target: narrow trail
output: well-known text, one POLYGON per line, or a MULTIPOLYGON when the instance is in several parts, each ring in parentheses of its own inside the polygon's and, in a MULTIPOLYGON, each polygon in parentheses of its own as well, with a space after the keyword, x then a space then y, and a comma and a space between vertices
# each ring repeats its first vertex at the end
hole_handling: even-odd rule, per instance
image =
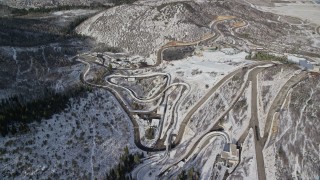
MULTIPOLYGON (((257 110, 258 112, 257 106, 258 108, 257 97, 258 93, 257 92, 257 75, 264 69, 258 69, 250 76, 250 80, 252 83, 252 88, 251 109, 251 113, 250 128, 253 128, 254 131, 256 127, 259 127, 258 117, 257 110)), ((262 152, 263 147, 258 144, 257 142, 259 141, 259 137, 256 136, 256 133, 254 133, 255 145, 256 161, 257 165, 258 177, 259 180, 265 180, 266 178, 265 171, 264 160, 262 152)))

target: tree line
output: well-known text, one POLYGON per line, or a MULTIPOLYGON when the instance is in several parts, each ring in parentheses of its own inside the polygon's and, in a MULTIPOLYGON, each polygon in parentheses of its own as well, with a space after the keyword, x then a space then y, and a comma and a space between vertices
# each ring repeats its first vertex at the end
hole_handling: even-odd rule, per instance
POLYGON ((37 8, 21 9, 15 8, 11 10, 11 13, 14 15, 16 15, 20 16, 25 15, 32 13, 48 13, 56 11, 60 11, 78 9, 92 9, 105 8, 109 8, 112 6, 105 5, 98 3, 94 3, 89 6, 81 5, 72 6, 74 5, 59 5, 55 7, 41 7, 37 8))
MULTIPOLYGON (((27 8, 22 9, 14 8, 11 9, 11 13, 14 15, 21 16, 26 15, 32 13, 48 13, 56 11, 60 11, 78 9, 107 9, 111 7, 113 6, 111 6, 100 3, 94 2, 96 3, 92 3, 89 5, 60 5, 53 7, 43 7, 33 8, 25 9, 27 8)), ((131 4, 135 2, 137 0, 111 0, 111 4, 112 3, 116 6, 124 4, 131 4)))
POLYGON ((251 53, 253 52, 248 53, 250 54, 246 56, 245 59, 250 60, 269 60, 278 61, 287 62, 288 60, 286 56, 277 56, 266 52, 260 51, 254 54, 251 53))
POLYGON ((144 158, 144 154, 142 153, 137 153, 131 154, 129 151, 128 147, 126 146, 124 149, 124 153, 120 158, 120 162, 106 174, 106 179, 109 180, 128 180, 132 179, 131 175, 129 174, 134 168, 136 166, 141 163, 141 158, 144 158))
POLYGON ((62 111, 67 108, 70 101, 70 98, 82 95, 86 92, 92 88, 80 85, 64 93, 56 93, 51 90, 45 90, 45 96, 31 101, 26 102, 22 96, 14 96, 4 99, 0 103, 0 132, 3 137, 10 133, 12 134, 29 132, 28 124, 36 121, 39 122, 43 119, 48 119, 52 117, 52 115, 56 114, 62 111))
POLYGON ((138 0, 112 0, 111 2, 117 6, 118 5, 127 4, 131 4, 137 1, 138 0))

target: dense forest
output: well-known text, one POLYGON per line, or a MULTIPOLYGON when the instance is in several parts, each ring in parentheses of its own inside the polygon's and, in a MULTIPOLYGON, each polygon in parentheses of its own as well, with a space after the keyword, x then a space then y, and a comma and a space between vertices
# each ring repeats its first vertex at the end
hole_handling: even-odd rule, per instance
POLYGON ((120 158, 120 162, 112 169, 106 175, 106 179, 109 180, 121 180, 132 179, 132 178, 129 173, 134 169, 134 167, 141 163, 141 158, 144 158, 144 154, 143 153, 139 154, 140 153, 130 154, 128 147, 126 146, 124 149, 124 153, 120 158))
POLYGON ((67 108, 70 101, 70 98, 82 95, 89 90, 91 90, 90 87, 86 87, 81 85, 70 90, 64 93, 56 93, 50 90, 46 90, 44 97, 29 102, 25 102, 23 97, 19 96, 14 96, 7 99, 3 99, 0 104, 0 132, 2 136, 6 136, 9 133, 13 134, 20 133, 24 133, 29 131, 28 124, 37 121, 39 122, 43 119, 49 119, 53 115, 62 111, 67 108))

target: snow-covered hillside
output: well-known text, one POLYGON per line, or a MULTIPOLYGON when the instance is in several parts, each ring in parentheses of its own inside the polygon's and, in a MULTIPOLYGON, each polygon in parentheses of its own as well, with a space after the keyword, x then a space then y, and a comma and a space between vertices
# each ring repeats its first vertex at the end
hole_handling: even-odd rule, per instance
POLYGON ((91 179, 104 177, 108 170, 114 166, 118 161, 120 156, 123 152, 124 147, 128 146, 131 152, 137 152, 138 150, 134 144, 133 139, 133 129, 129 119, 115 98, 108 92, 104 90, 96 90, 80 98, 72 99, 70 108, 59 114, 55 115, 50 120, 44 120, 39 124, 37 123, 30 125, 31 133, 16 136, 4 137, 0 137, 0 179, 9 179, 13 177, 21 179, 37 178, 44 179, 52 178, 67 179, 71 178, 82 179, 91 179))
POLYGON ((134 53, 147 56, 152 53, 167 42, 171 40, 188 41, 197 40, 207 33, 211 31, 208 25, 212 19, 204 14, 202 14, 198 5, 191 5, 187 3, 179 2, 169 3, 156 6, 132 5, 125 5, 112 8, 105 11, 91 18, 83 23, 77 28, 77 32, 81 34, 93 37, 98 41, 102 42, 114 47, 120 47, 134 53))

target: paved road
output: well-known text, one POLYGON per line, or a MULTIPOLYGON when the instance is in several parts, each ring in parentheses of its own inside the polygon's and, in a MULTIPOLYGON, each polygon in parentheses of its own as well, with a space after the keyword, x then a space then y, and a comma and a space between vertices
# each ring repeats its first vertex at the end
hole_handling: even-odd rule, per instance
MULTIPOLYGON (((250 74, 249 78, 252 83, 252 87, 251 110, 251 114, 250 127, 254 127, 253 128, 255 131, 255 127, 259 127, 258 117, 257 110, 258 105, 257 102, 257 77, 258 73, 262 71, 264 69, 260 68, 262 69, 257 69, 250 74)), ((257 166, 258 176, 259 180, 265 180, 266 178, 265 171, 264 160, 262 152, 263 148, 259 143, 257 143, 259 136, 258 138, 254 132, 255 142, 255 149, 257 166)))
POLYGON ((169 48, 179 47, 192 46, 196 45, 203 42, 210 41, 215 41, 219 36, 223 35, 217 27, 217 24, 221 22, 226 20, 230 20, 231 18, 229 19, 225 19, 214 21, 211 22, 209 26, 214 32, 214 34, 208 36, 201 39, 197 41, 191 42, 187 42, 183 43, 179 42, 175 45, 176 44, 169 45, 173 42, 170 42, 160 48, 157 52, 157 60, 155 65, 153 66, 157 66, 160 65, 163 59, 163 51, 169 48))
MULTIPOLYGON (((264 159, 262 151, 265 146, 269 133, 271 125, 273 115, 274 115, 279 107, 283 102, 289 90, 296 84, 301 81, 302 78, 308 73, 304 72, 303 72, 298 75, 291 78, 289 80, 281 89, 272 103, 272 105, 267 115, 266 123, 263 137, 258 137, 258 140, 255 132, 255 146, 257 162, 258 174, 259 180, 265 180, 266 178, 265 172, 264 159)), ((257 112, 257 78, 253 79, 252 93, 253 97, 252 100, 255 102, 252 102, 254 106, 252 119, 253 121, 251 126, 255 131, 254 127, 259 127, 257 112)), ((260 136, 260 133, 257 135, 260 136)))
MULTIPOLYGON (((260 71, 266 67, 258 67, 261 65, 266 65, 271 63, 261 62, 263 63, 258 63, 250 66, 250 69, 246 69, 246 71, 250 71, 248 72, 250 73, 245 75, 244 80, 245 81, 237 94, 237 95, 230 104, 230 105, 223 113, 216 117, 213 121, 216 122, 226 116, 244 92, 244 91, 248 84, 249 79, 255 76, 260 71)), ((188 158, 188 157, 193 151, 201 139, 207 135, 211 130, 211 128, 215 126, 215 124, 211 124, 207 131, 201 132, 199 132, 191 141, 185 153, 177 160, 170 165, 169 165, 159 174, 161 175, 165 173, 169 168, 177 164, 184 159, 188 158)), ((182 137, 183 133, 180 131, 184 131, 187 124, 188 123, 184 123, 186 124, 180 125, 178 136, 182 137)), ((195 111, 213 94, 207 93, 207 95, 210 94, 207 98, 202 98, 203 102, 199 103, 198 102, 199 106, 198 107, 194 107, 194 111, 195 111)), ((183 120, 188 122, 191 117, 194 114, 192 113, 189 118, 183 120)), ((215 88, 211 88, 214 89, 212 93, 213 93, 221 86, 215 88)), ((177 138, 175 142, 175 144, 177 140, 180 144, 180 140, 177 138)), ((244 69, 238 69, 240 72, 244 69)), ((224 83, 228 78, 223 81, 224 83)), ((235 74, 238 71, 234 71, 235 74)), ((231 78, 232 76, 228 77, 231 78)))
POLYGON ((243 71, 242 68, 240 69, 238 69, 230 73, 224 77, 217 83, 213 86, 207 94, 201 98, 201 100, 196 103, 188 112, 187 114, 182 121, 178 132, 179 132, 173 144, 176 145, 177 145, 181 142, 186 126, 194 113, 212 96, 212 94, 216 92, 218 88, 219 88, 230 78, 234 76, 234 75, 243 71))
POLYGON ((262 146, 265 146, 265 144, 268 138, 273 118, 273 116, 279 108, 280 105, 284 103, 283 102, 285 99, 290 89, 298 83, 304 78, 305 78, 307 74, 308 73, 304 71, 300 73, 299 74, 292 77, 284 84, 277 95, 272 103, 272 104, 268 113, 267 116, 263 137, 261 138, 261 142, 260 142, 262 146))
MULTIPOLYGON (((240 137, 239 142, 239 143, 243 143, 248 134, 250 127, 254 130, 255 143, 255 147, 258 175, 259 180, 265 180, 266 178, 265 172, 264 159, 262 151, 265 146, 271 126, 272 118, 274 114, 277 110, 279 105, 282 104, 282 103, 291 87, 300 82, 303 77, 305 77, 306 73, 307 72, 303 72, 289 79, 281 89, 272 103, 271 107, 268 113, 263 137, 260 137, 260 133, 256 133, 256 127, 259 127, 259 123, 258 119, 257 108, 258 107, 257 100, 257 74, 263 69, 261 69, 254 72, 252 73, 249 78, 252 83, 252 87, 251 110, 251 117, 250 121, 249 126, 244 134, 240 137)), ((257 131, 259 131, 259 128, 258 129, 257 131)))

